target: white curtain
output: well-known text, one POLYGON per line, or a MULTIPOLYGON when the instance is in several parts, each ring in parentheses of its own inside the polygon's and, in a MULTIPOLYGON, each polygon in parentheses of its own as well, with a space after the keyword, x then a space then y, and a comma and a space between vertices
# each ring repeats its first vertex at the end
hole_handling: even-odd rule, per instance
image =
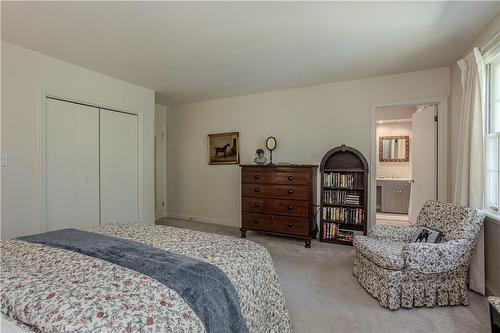
MULTIPOLYGON (((474 48, 473 52, 464 59, 457 61, 461 71, 462 97, 459 133, 457 145, 457 156, 455 186, 455 190, 453 194, 453 204, 483 209, 484 159, 484 148, 485 78, 484 62, 478 48, 474 48)), ((485 289, 484 244, 484 229, 482 229, 479 240, 476 246, 469 273, 469 288, 484 295, 485 289)))

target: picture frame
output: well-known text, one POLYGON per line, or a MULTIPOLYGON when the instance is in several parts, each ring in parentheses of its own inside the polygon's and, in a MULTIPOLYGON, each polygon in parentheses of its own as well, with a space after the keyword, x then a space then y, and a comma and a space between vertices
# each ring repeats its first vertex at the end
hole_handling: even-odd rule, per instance
POLYGON ((239 138, 239 132, 229 132, 225 133, 209 134, 208 137, 208 161, 209 165, 215 165, 238 164, 240 163, 239 138))
POLYGON ((419 228, 417 233, 413 236, 412 242, 417 243, 439 243, 443 235, 442 231, 424 226, 419 228))

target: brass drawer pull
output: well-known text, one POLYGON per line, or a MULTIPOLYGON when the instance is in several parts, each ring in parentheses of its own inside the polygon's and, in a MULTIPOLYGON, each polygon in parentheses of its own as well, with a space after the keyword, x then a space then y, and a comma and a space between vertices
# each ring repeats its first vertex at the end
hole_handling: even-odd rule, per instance
POLYGON ((289 228, 293 227, 293 225, 294 224, 290 223, 288 225, 289 228))
POLYGON ((260 188, 256 188, 255 187, 254 192, 260 192, 260 188))
POLYGON ((294 190, 293 189, 289 189, 288 192, 288 194, 293 194, 294 192, 294 190))
POLYGON ((257 224, 261 221, 259 219, 255 219, 254 222, 256 224, 257 224))
POLYGON ((292 175, 288 176, 288 180, 291 181, 294 179, 294 176, 290 176, 292 175))
POLYGON ((292 210, 294 208, 293 205, 289 205, 288 208, 290 210, 292 210))
POLYGON ((255 174, 254 179, 259 180, 261 178, 260 175, 256 175, 255 174))
POLYGON ((255 207, 260 207, 260 203, 257 202, 255 203, 254 204, 255 207))

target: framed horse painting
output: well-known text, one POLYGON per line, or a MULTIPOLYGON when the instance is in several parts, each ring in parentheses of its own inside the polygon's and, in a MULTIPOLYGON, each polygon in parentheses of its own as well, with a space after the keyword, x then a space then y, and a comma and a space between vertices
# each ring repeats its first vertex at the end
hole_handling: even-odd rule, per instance
POLYGON ((215 165, 222 164, 239 164, 239 132, 229 132, 231 133, 209 134, 208 137, 208 154, 209 164, 215 165))

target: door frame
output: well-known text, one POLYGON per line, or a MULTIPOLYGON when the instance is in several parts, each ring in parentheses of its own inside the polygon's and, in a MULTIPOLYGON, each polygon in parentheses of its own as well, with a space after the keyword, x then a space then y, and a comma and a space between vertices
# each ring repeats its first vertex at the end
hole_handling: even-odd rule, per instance
POLYGON ((161 157, 163 168, 163 172, 162 170, 163 175, 161 184, 156 183, 156 173, 157 175, 156 162, 157 157, 156 154, 156 145, 155 148, 155 205, 156 203, 156 187, 161 185, 161 190, 163 194, 163 201, 164 205, 157 210, 155 208, 155 219, 163 218, 167 216, 167 189, 166 185, 167 177, 167 144, 166 123, 157 121, 155 123, 155 138, 156 136, 156 127, 159 126, 161 127, 163 135, 161 140, 162 140, 164 149, 162 151, 161 157))
POLYGON ((386 102, 375 102, 371 103, 370 118, 370 168, 371 172, 369 178, 369 187, 370 199, 369 206, 370 212, 369 217, 370 225, 375 225, 376 221, 376 164, 377 160, 376 151, 376 109, 382 107, 398 107, 411 106, 425 104, 437 104, 438 123, 437 144, 437 170, 437 200, 447 202, 449 195, 449 140, 448 131, 449 107, 448 96, 439 96, 426 98, 410 100, 405 100, 386 102))
POLYGON ((37 195, 38 209, 39 214, 38 221, 40 233, 47 231, 47 225, 45 217, 45 136, 46 98, 52 98, 67 102, 79 104, 106 110, 136 115, 138 120, 138 142, 137 140, 138 150, 138 223, 144 223, 143 214, 143 136, 143 117, 142 113, 136 111, 132 111, 119 106, 114 106, 103 103, 88 100, 88 99, 77 97, 71 97, 66 94, 49 91, 42 89, 40 97, 41 107, 37 122, 39 155, 38 158, 39 163, 38 170, 38 179, 39 179, 37 195))

